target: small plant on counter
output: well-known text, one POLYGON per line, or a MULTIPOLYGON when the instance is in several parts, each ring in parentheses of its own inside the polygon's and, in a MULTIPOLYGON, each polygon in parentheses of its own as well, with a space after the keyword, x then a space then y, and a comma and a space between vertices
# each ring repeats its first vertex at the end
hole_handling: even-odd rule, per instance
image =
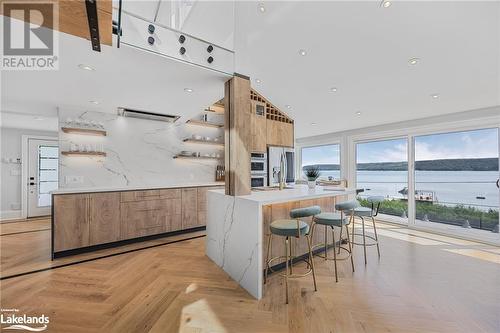
POLYGON ((316 185, 316 181, 317 179, 320 175, 320 171, 318 167, 313 167, 305 170, 304 173, 306 177, 308 180, 308 185, 310 189, 314 189, 316 185))

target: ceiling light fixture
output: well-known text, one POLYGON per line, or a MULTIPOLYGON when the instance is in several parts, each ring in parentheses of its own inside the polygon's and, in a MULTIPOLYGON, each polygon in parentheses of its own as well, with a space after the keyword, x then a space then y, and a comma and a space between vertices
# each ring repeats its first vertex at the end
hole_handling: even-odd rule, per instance
POLYGON ((263 3, 259 3, 258 6, 258 10, 262 13, 263 13, 267 10, 266 9, 263 3))
POLYGON ((34 119, 35 120, 39 121, 44 120, 44 118, 39 116, 35 116, 34 119))
POLYGON ((286 105, 287 110, 288 109, 291 109, 291 105, 286 105))
POLYGON ((317 124, 313 122, 312 121, 311 125, 314 126, 317 124))
POLYGON ((358 110, 355 114, 359 116, 360 114, 361 116, 361 112, 359 111, 358 110))
POLYGON ((392 2, 388 0, 383 0, 381 3, 381 5, 383 8, 387 8, 391 6, 392 2))
POLYGON ((189 88, 184 88, 184 91, 189 93, 193 92, 193 89, 189 88))
POLYGON ((92 101, 88 101, 91 103, 97 105, 99 104, 99 102, 94 100, 90 100, 92 101))
POLYGON ((333 92, 337 92, 338 89, 335 87, 333 87, 329 89, 331 90, 329 91, 333 92))
POLYGON ((303 49, 301 49, 300 48, 299 53, 301 56, 306 56, 307 55, 307 51, 303 49))
POLYGON ((83 64, 79 64, 78 67, 83 70, 92 71, 96 70, 90 66, 83 64))
POLYGON ((415 65, 421 60, 418 58, 410 58, 412 59, 408 59, 410 60, 408 61, 410 65, 415 65))
POLYGON ((259 79, 254 80, 256 81, 256 83, 260 84, 261 82, 261 80, 259 79))
POLYGON ((435 93, 437 94, 432 94, 431 97, 435 99, 439 98, 439 94, 435 93))

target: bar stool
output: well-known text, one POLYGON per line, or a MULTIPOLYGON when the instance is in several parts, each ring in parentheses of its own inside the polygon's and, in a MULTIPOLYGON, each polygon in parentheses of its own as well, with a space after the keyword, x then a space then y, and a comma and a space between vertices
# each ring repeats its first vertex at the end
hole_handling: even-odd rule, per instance
POLYGON ((312 273, 314 286, 314 290, 317 291, 310 235, 309 232, 310 229, 309 224, 299 219, 307 217, 313 217, 321 212, 320 206, 312 206, 310 207, 294 209, 290 211, 290 215, 291 219, 282 219, 274 221, 270 224, 270 233, 268 241, 264 282, 266 283, 269 270, 274 271, 270 267, 271 262, 278 259, 285 259, 285 263, 286 269, 285 274, 280 275, 285 278, 286 294, 286 304, 288 304, 288 279, 293 278, 304 277, 312 273), (293 262, 294 258, 292 251, 292 241, 293 237, 299 239, 302 235, 307 239, 308 247, 308 260, 304 260, 308 263, 308 271, 303 274, 293 274, 293 262), (285 237, 285 256, 280 256, 272 258, 269 258, 273 235, 285 237))
POLYGON ((380 251, 377 232, 374 217, 378 215, 380 205, 384 200, 384 196, 371 196, 366 199, 371 204, 371 208, 367 207, 360 206, 358 201, 358 206, 354 210, 354 217, 360 218, 362 223, 362 233, 360 234, 354 232, 354 218, 352 225, 352 244, 357 245, 362 245, 364 250, 364 259, 365 265, 367 264, 366 253, 366 246, 377 246, 378 257, 380 258, 380 251), (365 217, 368 217, 372 219, 373 226, 374 232, 374 237, 369 235, 365 235, 365 217), (363 237, 363 244, 354 242, 355 235, 363 237), (372 239, 372 243, 366 243, 366 238, 372 239))
POLYGON ((332 229, 333 257, 336 283, 338 281, 337 260, 345 260, 350 258, 353 273, 355 271, 354 267, 351 244, 349 236, 348 224, 352 218, 353 208, 357 205, 352 202, 343 202, 335 205, 335 209, 340 212, 324 212, 314 216, 311 235, 312 238, 317 225, 324 225, 325 229, 325 243, 317 244, 312 249, 324 246, 324 255, 318 254, 318 256, 327 260, 333 260, 328 257, 328 227, 332 229), (343 247, 341 243, 341 235, 339 239, 339 247, 338 254, 342 250, 347 251, 347 256, 343 258, 337 258, 337 254, 335 242, 335 232, 334 227, 340 227, 341 233, 345 225, 348 242, 348 248, 343 247), (348 221, 346 212, 349 212, 350 217, 348 221))

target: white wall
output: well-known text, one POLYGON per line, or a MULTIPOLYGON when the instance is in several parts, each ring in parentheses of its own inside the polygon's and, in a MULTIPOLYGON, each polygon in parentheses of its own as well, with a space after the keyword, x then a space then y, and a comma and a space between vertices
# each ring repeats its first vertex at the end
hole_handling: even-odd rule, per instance
MULTIPOLYGON (((200 127, 186 124, 181 120, 172 124, 159 121, 144 120, 119 116, 114 114, 93 112, 80 112, 59 110, 60 124, 66 123, 68 118, 102 122, 107 132, 106 137, 89 136, 59 132, 60 145, 61 151, 70 150, 71 144, 86 145, 102 145, 107 157, 88 157, 60 156, 60 188, 108 187, 122 187, 127 186, 142 187, 210 183, 214 182, 216 165, 224 162, 215 160, 187 160, 173 159, 173 156, 182 150, 197 151, 204 153, 217 152, 223 156, 223 149, 218 149, 213 146, 186 144, 181 140, 194 134, 199 134, 213 138, 218 137, 222 142, 224 133, 221 129, 200 127), (73 183, 74 176, 82 178, 73 183)), ((222 123, 222 118, 217 120, 222 123)))
POLYGON ((21 139, 23 135, 48 136, 57 137, 57 132, 31 130, 12 128, 6 128, 2 127, 0 130, 1 146, 0 144, 1 167, 0 184, 1 182, 0 215, 0 219, 17 218, 21 217, 21 164, 16 162, 9 162, 9 160, 17 160, 21 161, 21 139))

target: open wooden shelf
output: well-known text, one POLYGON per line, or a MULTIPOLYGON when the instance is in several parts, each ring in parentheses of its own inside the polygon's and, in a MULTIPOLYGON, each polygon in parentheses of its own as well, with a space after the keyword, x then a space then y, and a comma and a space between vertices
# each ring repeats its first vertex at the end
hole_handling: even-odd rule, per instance
POLYGON ((194 156, 180 155, 176 155, 172 158, 177 159, 204 159, 215 160, 222 159, 222 157, 217 157, 199 156, 194 156))
POLYGON ((71 151, 62 151, 61 154, 67 156, 106 156, 106 153, 104 152, 89 152, 71 151))
POLYGON ((220 142, 210 141, 204 140, 200 140, 188 138, 187 138, 183 140, 184 142, 189 143, 201 144, 217 146, 224 147, 224 143, 220 142))
POLYGON ((102 136, 106 136, 107 132, 104 130, 94 129, 80 128, 62 127, 61 130, 66 133, 76 134, 89 135, 102 136))
POLYGON ((189 120, 185 123, 199 126, 201 126, 216 128, 220 128, 224 127, 224 124, 220 124, 203 121, 199 120, 195 120, 191 119, 192 120, 189 120))

